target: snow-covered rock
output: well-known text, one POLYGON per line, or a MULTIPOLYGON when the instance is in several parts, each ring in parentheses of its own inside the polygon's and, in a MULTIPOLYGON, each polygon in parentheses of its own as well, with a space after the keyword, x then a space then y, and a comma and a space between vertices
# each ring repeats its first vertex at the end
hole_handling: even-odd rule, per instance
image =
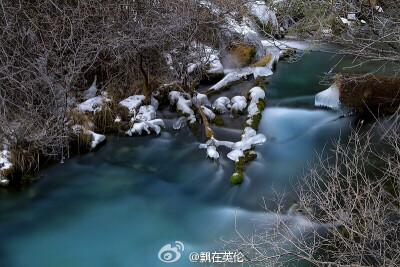
POLYGON ((260 87, 255 87, 250 90, 250 94, 251 102, 256 102, 256 103, 261 99, 265 99, 265 91, 260 87))
POLYGON ((217 111, 220 113, 224 113, 228 111, 228 110, 231 106, 230 107, 230 102, 231 102, 229 98, 225 97, 220 97, 214 101, 212 107, 217 111))
POLYGON ((183 114, 188 117, 189 121, 191 124, 196 122, 196 118, 194 112, 191 107, 192 103, 192 99, 186 99, 183 94, 177 91, 174 91, 170 92, 169 97, 171 104, 176 104, 177 110, 181 112, 183 114))
POLYGON ((212 146, 208 146, 207 149, 207 156, 215 160, 217 160, 219 157, 220 156, 218 152, 217 151, 215 146, 211 145, 212 146))
POLYGON ((152 133, 151 132, 150 130, 154 130, 155 131, 157 135, 161 132, 161 127, 165 128, 165 125, 163 120, 161 119, 155 119, 153 120, 140 122, 134 123, 131 129, 126 132, 129 136, 131 136, 135 134, 142 135, 143 131, 144 131, 148 134, 152 133))
POLYGON ((233 150, 227 154, 227 157, 232 160, 236 162, 238 162, 240 158, 240 157, 244 157, 244 155, 243 151, 239 149, 234 149, 236 150, 233 150))
POLYGON ((138 112, 135 117, 132 118, 132 121, 137 121, 141 122, 148 121, 152 120, 156 118, 156 112, 153 106, 149 105, 144 105, 139 108, 138 112))
POLYGON ((142 105, 143 101, 145 100, 145 96, 143 95, 133 95, 135 96, 131 96, 123 100, 119 103, 120 105, 125 107, 128 108, 131 114, 135 114, 138 107, 142 105))
POLYGON ((91 98, 87 100, 82 103, 80 103, 77 107, 78 110, 83 111, 93 112, 95 113, 101 110, 101 105, 102 107, 103 102, 109 102, 111 101, 107 96, 105 93, 103 96, 99 96, 91 98))
POLYGON ((251 99, 250 103, 248 107, 248 118, 250 119, 254 116, 260 113, 260 111, 257 106, 257 104, 260 100, 261 99, 265 99, 265 92, 259 87, 255 87, 250 90, 250 99, 251 99))
POLYGON ((196 106, 202 105, 207 107, 211 107, 211 104, 208 99, 207 95, 199 93, 197 93, 197 95, 193 98, 195 99, 193 99, 196 104, 196 106))
POLYGON ((244 130, 241 141, 234 143, 232 147, 233 150, 227 155, 229 159, 238 162, 240 157, 244 157, 244 151, 251 149, 253 146, 261 144, 265 142, 266 141, 266 137, 262 134, 257 134, 255 130, 250 127, 246 127, 244 130))
POLYGON ((247 102, 246 97, 242 96, 236 96, 231 99, 231 111, 241 112, 246 108, 247 104, 247 102))
POLYGON ((334 83, 327 89, 319 93, 315 96, 315 106, 326 107, 328 107, 337 110, 340 108, 339 94, 339 90, 338 86, 334 83))
POLYGON ((201 106, 202 109, 204 113, 208 119, 213 120, 216 116, 211 110, 204 106, 201 106))

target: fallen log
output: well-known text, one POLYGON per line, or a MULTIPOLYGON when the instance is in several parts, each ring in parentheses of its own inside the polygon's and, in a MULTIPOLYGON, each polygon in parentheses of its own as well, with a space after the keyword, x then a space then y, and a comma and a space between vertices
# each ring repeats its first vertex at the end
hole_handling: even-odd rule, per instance
POLYGON ((358 74, 347 74, 339 73, 334 78, 334 82, 337 86, 339 90, 339 99, 341 103, 347 106, 356 108, 361 113, 371 112, 375 114, 387 114, 396 112, 400 104, 400 78, 384 76, 377 76, 370 74, 366 75, 358 74))

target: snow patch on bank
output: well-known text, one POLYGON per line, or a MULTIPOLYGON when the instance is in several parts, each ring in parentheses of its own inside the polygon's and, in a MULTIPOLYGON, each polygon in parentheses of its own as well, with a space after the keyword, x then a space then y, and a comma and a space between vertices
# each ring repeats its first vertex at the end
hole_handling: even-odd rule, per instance
POLYGON ((83 126, 79 125, 76 125, 72 126, 72 129, 75 134, 79 134, 79 132, 83 132, 85 134, 91 135, 92 137, 91 145, 91 149, 93 149, 97 147, 98 145, 104 141, 105 141, 106 137, 105 135, 98 134, 90 130, 84 128, 83 126))

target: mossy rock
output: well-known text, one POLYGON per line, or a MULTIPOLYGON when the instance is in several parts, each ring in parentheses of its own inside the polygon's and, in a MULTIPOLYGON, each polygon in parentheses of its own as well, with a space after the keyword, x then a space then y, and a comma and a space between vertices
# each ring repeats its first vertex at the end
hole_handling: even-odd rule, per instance
POLYGON ((235 58, 240 66, 243 67, 249 65, 253 61, 254 57, 256 54, 256 48, 253 46, 245 44, 238 44, 233 46, 230 52, 235 58))
POLYGON ((238 119, 240 117, 239 113, 235 113, 237 112, 233 113, 232 115, 234 119, 238 119))
POLYGON ((243 157, 239 157, 239 161, 235 161, 235 171, 238 173, 240 173, 244 171, 245 169, 245 158, 243 157))
POLYGON ((243 174, 241 173, 237 173, 237 172, 233 174, 230 179, 231 183, 235 184, 239 184, 243 182, 243 174))
POLYGON ((296 49, 292 48, 288 48, 288 49, 283 50, 279 58, 280 60, 291 56, 295 54, 296 54, 296 49))
POLYGON ((224 121, 221 116, 216 116, 213 121, 217 126, 222 126, 224 125, 224 121))
POLYGON ((206 75, 205 80, 209 82, 216 83, 218 82, 225 77, 225 73, 223 72, 218 72, 214 73, 206 73, 206 75))
POLYGON ((270 83, 269 82, 266 77, 262 76, 258 76, 254 81, 253 86, 257 86, 263 89, 264 89, 265 84, 266 85, 270 83))
POLYGON ((245 162, 249 162, 254 160, 257 159, 257 154, 252 150, 248 150, 244 152, 245 156, 245 162))
POLYGON ((260 112, 265 108, 266 104, 266 100, 264 99, 259 99, 258 104, 257 102, 257 107, 260 112))

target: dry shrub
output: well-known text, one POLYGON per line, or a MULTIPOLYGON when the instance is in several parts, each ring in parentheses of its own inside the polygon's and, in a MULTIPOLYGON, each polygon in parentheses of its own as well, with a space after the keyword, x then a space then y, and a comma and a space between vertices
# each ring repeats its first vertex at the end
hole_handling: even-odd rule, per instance
POLYGON ((261 222, 252 234, 244 235, 236 229, 238 237, 224 242, 228 250, 236 249, 243 253, 251 266, 289 266, 302 262, 314 266, 388 266, 392 267, 400 266, 400 182, 400 121, 398 116, 389 121, 379 121, 374 128, 362 132, 355 128, 347 139, 335 141, 329 152, 318 156, 316 163, 311 165, 299 179, 295 189, 297 197, 297 203, 289 208, 286 196, 280 196, 270 202, 263 202, 267 213, 265 222, 261 222))

